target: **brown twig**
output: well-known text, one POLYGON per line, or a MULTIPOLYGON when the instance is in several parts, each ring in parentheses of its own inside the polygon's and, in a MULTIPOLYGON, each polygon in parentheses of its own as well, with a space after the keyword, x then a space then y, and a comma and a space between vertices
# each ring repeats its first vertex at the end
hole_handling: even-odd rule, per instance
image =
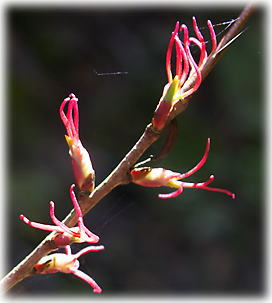
MULTIPOLYGON (((130 169, 150 146, 160 137, 160 134, 154 131, 150 123, 146 128, 143 134, 134 146, 113 171, 89 196, 80 196, 80 204, 83 214, 85 214, 93 208, 101 199, 112 191, 112 189, 122 184, 125 184, 130 182, 128 174, 130 169)), ((34 274, 33 267, 41 258, 57 248, 51 240, 54 233, 51 233, 23 260, 1 280, 1 286, 3 291, 7 291, 22 280, 34 274)), ((255 8, 253 4, 249 4, 244 8, 239 17, 231 27, 227 33, 220 42, 217 48, 209 57, 201 72, 204 79, 214 67, 215 63, 220 59, 227 48, 226 46, 241 30, 245 25, 255 8)), ((75 225, 77 218, 73 209, 63 221, 67 226, 71 227, 75 225)), ((173 115, 170 117, 172 119, 186 108, 189 100, 185 100, 182 102, 178 102, 173 115)), ((186 92, 194 82, 193 76, 191 82, 188 86, 183 88, 186 92)))

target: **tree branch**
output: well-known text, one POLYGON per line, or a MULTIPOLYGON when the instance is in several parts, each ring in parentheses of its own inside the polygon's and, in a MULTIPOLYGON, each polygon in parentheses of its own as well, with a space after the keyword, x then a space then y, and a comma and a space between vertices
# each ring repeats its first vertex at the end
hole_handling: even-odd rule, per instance
MULTIPOLYGON (((146 128, 143 134, 134 146, 107 178, 99 185, 95 189, 89 196, 79 195, 80 204, 83 214, 85 214, 91 210, 96 204, 100 202, 102 198, 108 194, 116 187, 122 184, 126 184, 130 182, 129 175, 129 170, 138 160, 143 154, 160 136, 160 134, 154 131, 150 123, 146 128)), ((1 280, 0 284, 3 291, 7 291, 22 280, 34 274, 33 267, 41 258, 57 248, 51 240, 52 236, 56 233, 53 232, 48 235, 32 252, 13 269, 1 280)), ((228 47, 228 43, 237 35, 238 35, 254 11, 255 7, 253 4, 249 4, 244 8, 239 17, 231 27, 227 33, 222 39, 218 45, 217 49, 212 53, 210 55, 201 72, 204 79, 209 74, 228 47)), ((77 221, 77 219, 74 208, 63 221, 67 226, 71 227, 75 225, 77 221)), ((186 109, 189 100, 189 98, 177 103, 176 107, 171 119, 186 109)), ((195 80, 193 76, 191 82, 183 88, 184 92, 193 86, 195 80)))
MULTIPOLYGON (((90 196, 80 196, 80 206, 83 214, 85 214, 95 206, 105 196, 112 191, 112 189, 119 185, 129 183, 129 170, 150 146, 159 138, 160 134, 153 131, 151 123, 146 128, 143 134, 130 151, 108 177, 98 186, 95 189, 90 196)), ((11 271, 1 280, 1 286, 3 291, 7 291, 22 280, 34 274, 33 267, 42 257, 57 249, 52 239, 56 232, 52 232, 39 244, 37 248, 33 251, 11 271)), ((77 218, 74 208, 63 221, 68 227, 74 226, 77 222, 77 218)))

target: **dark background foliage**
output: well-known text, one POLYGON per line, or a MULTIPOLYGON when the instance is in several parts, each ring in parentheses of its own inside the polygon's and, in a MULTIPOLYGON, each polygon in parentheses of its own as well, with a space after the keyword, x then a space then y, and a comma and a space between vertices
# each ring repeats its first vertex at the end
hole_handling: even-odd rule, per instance
MULTIPOLYGON (((157 193, 169 192, 166 188, 150 189, 131 184, 116 188, 85 217, 86 225, 101 237, 101 244, 105 245, 105 251, 85 255, 80 258, 81 269, 93 277, 103 289, 105 294, 190 294, 194 295, 213 294, 261 294, 264 289, 264 232, 263 143, 264 119, 263 58, 264 54, 263 35, 264 12, 260 7, 251 19, 245 32, 234 43, 201 86, 187 110, 178 118, 179 138, 171 155, 153 165, 183 172, 193 167, 202 156, 207 137, 211 137, 211 151, 207 162, 200 172, 191 177, 189 181, 205 181, 210 174, 215 174, 214 186, 225 188, 237 194, 236 200, 219 193, 185 189, 183 194, 177 198, 168 200, 157 199, 157 193)), ((70 184, 74 182, 64 135, 65 131, 58 114, 60 102, 72 91, 79 97, 81 139, 91 156, 96 173, 98 184, 105 178, 134 144, 151 118, 166 82, 165 67, 165 53, 171 32, 177 19, 191 27, 191 17, 196 16, 210 48, 209 36, 205 21, 210 18, 215 25, 236 18, 243 7, 185 7, 181 6, 157 7, 80 7, 76 8, 52 7, 11 7, 7 9, 7 33, 8 73, 7 102, 9 117, 9 180, 8 213, 9 243, 7 271, 17 264, 46 236, 46 232, 36 230, 22 223, 17 217, 22 213, 34 221, 50 223, 48 201, 55 200, 57 216, 62 220, 72 207, 68 192, 70 184), (125 74, 99 76, 95 73, 126 72, 125 74)), ((17 285, 10 293, 16 295, 74 294, 93 295, 90 287, 72 275, 56 274, 29 278, 17 285)), ((219 39, 223 36, 226 25, 215 26, 219 39)), ((146 154, 154 153, 160 147, 160 140, 146 154)), ((84 246, 73 245, 74 252, 84 246)))

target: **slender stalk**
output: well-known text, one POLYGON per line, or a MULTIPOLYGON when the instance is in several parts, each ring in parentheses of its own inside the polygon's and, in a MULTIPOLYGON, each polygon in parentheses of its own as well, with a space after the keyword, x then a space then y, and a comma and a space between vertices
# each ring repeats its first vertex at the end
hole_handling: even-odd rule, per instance
MULTIPOLYGON (((112 189, 122 184, 126 184, 130 182, 129 175, 129 170, 138 160, 143 154, 160 136, 160 134, 154 131, 151 124, 149 124, 140 138, 129 152, 107 178, 88 196, 81 195, 79 198, 82 213, 85 214, 91 210, 96 204, 100 202, 102 198, 112 191, 112 189)), ((48 235, 31 253, 14 268, 1 280, 0 284, 3 291, 7 291, 22 280, 34 274, 33 267, 42 257, 57 249, 51 239, 55 233, 53 232, 48 235)), ((215 63, 220 59, 228 47, 228 43, 237 35, 238 35, 254 11, 254 4, 249 4, 244 8, 239 17, 219 43, 215 51, 212 52, 201 71, 203 79, 205 78, 214 67, 215 63)), ((71 227, 75 225, 77 221, 77 217, 74 208, 63 221, 67 226, 71 227)), ((178 102, 174 114, 171 118, 172 119, 186 108, 190 98, 182 102, 178 102)), ((184 92, 191 88, 194 84, 195 79, 192 76, 192 81, 184 88, 184 92)))

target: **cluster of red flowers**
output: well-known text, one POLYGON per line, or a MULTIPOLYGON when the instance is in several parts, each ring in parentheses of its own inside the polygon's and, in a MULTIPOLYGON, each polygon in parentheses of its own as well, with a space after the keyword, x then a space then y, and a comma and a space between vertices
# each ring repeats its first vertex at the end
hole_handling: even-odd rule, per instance
MULTIPOLYGON (((152 120, 152 124, 155 130, 159 131, 162 130, 168 121, 169 116, 177 102, 181 102, 193 94, 200 86, 202 79, 201 70, 208 57, 206 47, 206 43, 202 34, 198 27, 195 17, 192 18, 194 31, 195 31, 196 37, 189 37, 188 29, 185 24, 180 25, 178 21, 171 36, 166 55, 166 71, 168 82, 164 87, 161 99, 156 109, 152 120), (196 45, 199 49, 200 53, 198 62, 195 61, 191 53, 190 48, 191 44, 196 45), (171 59, 174 45, 175 45, 176 54, 175 67, 175 77, 173 78, 171 59), (193 86, 185 91, 182 89, 192 82, 193 86), (183 43, 179 37, 179 30, 183 36, 183 43)), ((211 55, 214 52, 217 46, 216 36, 210 19, 207 23, 210 33, 212 45, 211 55)))
MULTIPOLYGON (((208 56, 206 48, 206 43, 197 24, 195 17, 192 17, 194 31, 197 37, 189 37, 187 26, 184 24, 180 25, 178 21, 171 36, 166 55, 166 70, 168 81, 164 88, 162 97, 155 111, 152 121, 153 128, 157 131, 161 131, 169 121, 169 116, 174 108, 174 105, 178 102, 182 102, 196 91, 202 82, 201 69, 207 60, 208 56), (199 48, 200 54, 197 63, 193 57, 190 48, 191 44, 195 45, 199 48), (175 76, 173 79, 172 66, 171 62, 174 45, 176 50, 175 71, 175 76), (183 88, 192 81, 192 87, 185 91, 183 88), (179 37, 179 30, 183 35, 183 43, 179 37)), ((199 183, 191 183, 179 181, 184 178, 191 176, 203 166, 207 159, 210 147, 210 139, 208 139, 204 156, 198 164, 188 172, 181 174, 162 168, 158 168, 144 167, 136 168, 131 171, 132 181, 139 185, 150 187, 158 187, 165 186, 179 189, 171 194, 160 194, 159 197, 164 199, 175 197, 182 193, 184 188, 195 188, 221 192, 229 195, 233 198, 235 198, 234 194, 227 190, 207 186, 215 179, 212 174, 207 181, 199 183)), ((212 44, 211 55, 215 50, 217 46, 216 36, 211 21, 209 19, 207 23, 209 30, 212 44)))
MULTIPOLYGON (((70 188, 70 195, 77 217, 77 226, 70 228, 56 218, 54 211, 54 202, 50 201, 50 215, 52 222, 56 225, 51 225, 43 224, 31 221, 23 215, 20 215, 20 219, 25 223, 35 228, 48 231, 55 232, 51 239, 58 248, 65 248, 65 253, 56 253, 43 257, 34 267, 35 272, 39 274, 46 274, 59 272, 66 273, 71 273, 80 278, 92 286, 94 292, 99 294, 102 290, 93 279, 78 269, 80 264, 77 259, 84 254, 93 251, 99 251, 104 249, 104 246, 89 246, 74 254, 71 253, 71 245, 74 243, 96 243, 100 240, 98 236, 91 232, 84 224, 82 212, 75 195, 74 190, 75 186, 73 183, 70 188)), ((82 144, 79 137, 79 125, 78 100, 74 94, 70 94, 68 98, 64 99, 60 107, 60 116, 68 133, 65 137, 69 147, 69 153, 71 157, 74 176, 78 187, 80 190, 89 192, 93 191, 95 174, 92 165, 89 154, 82 144), (68 102, 68 109, 66 115, 64 112, 64 107, 68 102)))
MULTIPOLYGON (((168 123, 169 117, 177 102, 182 102, 196 91, 202 82, 201 69, 205 63, 208 57, 206 49, 206 43, 199 29, 195 18, 193 16, 193 26, 196 37, 189 37, 187 25, 180 25, 178 21, 171 36, 166 55, 166 70, 168 81, 164 88, 162 96, 155 111, 152 121, 152 125, 155 131, 160 132, 168 123), (199 48, 200 54, 197 63, 191 53, 190 46, 195 45, 199 48), (174 46, 176 53, 175 77, 173 77, 171 60, 174 46), (183 33, 183 42, 179 37, 179 32, 183 33), (183 88, 188 86, 187 91, 183 88), (186 85, 192 82, 192 85, 186 85)), ((54 253, 44 257, 34 266, 35 273, 44 274, 60 272, 73 274, 80 278, 92 286, 94 292, 100 293, 102 290, 91 277, 79 270, 79 257, 89 252, 103 250, 105 246, 89 246, 81 250, 77 254, 72 254, 70 246, 74 243, 98 243, 99 237, 93 233, 84 225, 82 212, 74 192, 74 183, 70 188, 70 195, 77 217, 77 227, 69 227, 56 218, 54 211, 54 202, 50 201, 50 216, 54 225, 50 225, 33 222, 28 219, 23 215, 19 216, 21 220, 32 227, 43 230, 54 232, 52 238, 57 248, 64 248, 66 253, 54 253)), ((68 98, 64 99, 60 107, 60 116, 67 132, 65 136, 69 149, 69 153, 72 160, 72 164, 75 181, 79 190, 90 194, 94 189, 95 173, 90 158, 89 154, 80 141, 79 132, 79 123, 78 100, 74 94, 70 94, 68 98), (65 114, 64 108, 68 103, 68 108, 65 114)), ((164 186, 178 189, 170 194, 159 194, 159 198, 163 199, 176 197, 182 193, 184 188, 193 188, 219 192, 227 194, 234 198, 234 194, 227 190, 208 186, 215 178, 212 174, 207 181, 199 183, 192 183, 180 181, 182 179, 190 176, 200 169, 206 162, 210 148, 210 139, 208 139, 204 155, 197 165, 187 172, 181 174, 162 168, 138 167, 131 170, 131 181, 139 185, 149 187, 159 187, 164 186)), ((212 25, 209 20, 207 23, 210 33, 212 45, 212 52, 217 48, 216 37, 212 25)))

